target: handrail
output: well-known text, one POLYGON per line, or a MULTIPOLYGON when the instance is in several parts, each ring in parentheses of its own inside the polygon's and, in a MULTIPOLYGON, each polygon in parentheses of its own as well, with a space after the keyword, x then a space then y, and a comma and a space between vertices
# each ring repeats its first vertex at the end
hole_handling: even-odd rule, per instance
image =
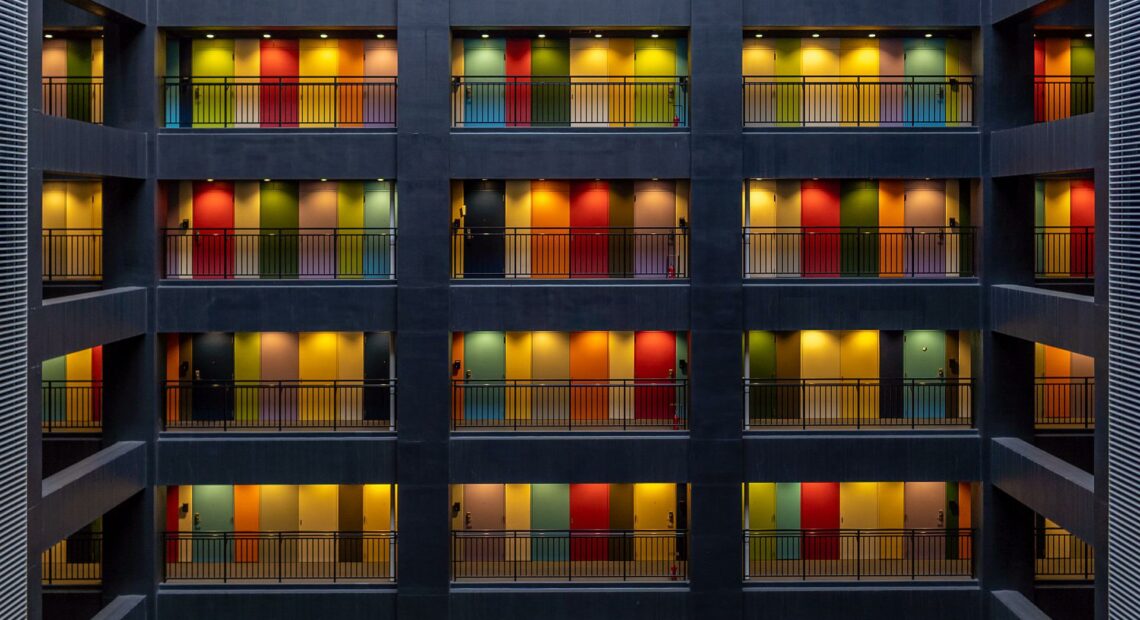
POLYGON ((881 378, 865 379, 829 378, 807 379, 777 378, 773 379, 745 378, 743 382, 745 395, 745 430, 755 427, 814 428, 891 428, 972 427, 973 378, 881 378))
POLYGON ((41 107, 44 114, 99 124, 103 124, 104 110, 104 85, 103 76, 93 75, 86 76, 70 75, 66 76, 42 76, 41 81, 41 107))
POLYGON ((1095 577, 1095 551, 1092 546, 1062 528, 1039 527, 1035 529, 1034 543, 1035 575, 1040 580, 1092 581, 1095 577))
POLYGON ((1092 112, 1095 108, 1095 76, 1051 75, 1035 75, 1033 79, 1034 97, 1034 122, 1046 122, 1092 112))
POLYGON ((1056 279, 1091 280, 1095 277, 1096 251, 1096 226, 1035 226, 1034 230, 1035 248, 1035 264, 1034 273, 1037 278, 1056 279))
POLYGON ((197 381, 167 381, 164 388, 165 400, 163 423, 165 429, 234 430, 297 429, 302 428, 335 431, 356 429, 395 430, 396 379, 363 380, 197 381))
POLYGON ((41 428, 43 433, 51 433, 59 431, 73 431, 86 432, 99 431, 102 427, 103 405, 102 401, 103 381, 61 380, 43 380, 41 384, 41 428))
POLYGON ((41 251, 42 279, 46 282, 68 281, 79 282, 97 282, 102 280, 103 244, 102 230, 98 228, 44 228, 41 233, 41 251))
POLYGON ((685 430, 688 425, 689 394, 687 378, 677 379, 568 379, 494 380, 462 379, 452 381, 452 428, 456 430, 540 430, 544 431, 603 430, 685 430))
POLYGON ((103 562, 103 539, 102 532, 94 531, 82 531, 71 535, 48 548, 41 553, 41 583, 45 586, 71 586, 98 585, 102 582, 103 562))
POLYGON ((1035 406, 1035 424, 1038 428, 1055 429, 1094 429, 1096 419, 1095 396, 1096 381, 1094 377, 1071 377, 1040 376, 1035 378, 1034 386, 1035 406))

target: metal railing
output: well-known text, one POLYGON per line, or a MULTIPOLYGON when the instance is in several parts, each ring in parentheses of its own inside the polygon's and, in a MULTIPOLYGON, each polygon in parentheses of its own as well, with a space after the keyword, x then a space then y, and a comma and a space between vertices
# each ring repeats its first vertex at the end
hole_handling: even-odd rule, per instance
POLYGON ((743 234, 745 277, 962 277, 975 275, 976 234, 974 227, 746 227, 743 234))
POLYGON ((463 227, 452 229, 452 278, 479 278, 611 278, 680 279, 688 278, 689 237, 687 227, 665 228, 636 227, 586 228, 524 228, 463 227))
POLYGON ((101 229, 44 229, 41 236, 42 258, 42 279, 46 282, 60 282, 64 281, 93 282, 102 280, 103 239, 101 229))
POLYGON ((1036 377, 1035 382, 1035 423, 1037 427, 1060 429, 1070 429, 1075 428, 1090 429, 1095 427, 1095 377, 1036 377))
POLYGON ((1035 532, 1035 574, 1038 579, 1049 580, 1092 581, 1095 576, 1095 555, 1093 547, 1064 529, 1056 528, 1038 528, 1035 532))
POLYGON ((687 581, 688 536, 686 530, 464 530, 451 532, 452 580, 457 581, 469 580, 504 581, 537 580, 556 581, 687 581))
POLYGON ((164 427, 168 429, 228 430, 302 429, 335 430, 353 429, 395 430, 395 380, 333 381, 308 381, 171 381, 166 383, 164 427))
POLYGON ((549 127, 688 127, 689 81, 688 76, 662 76, 644 77, 622 76, 453 76, 452 81, 452 126, 458 128, 549 127))
POLYGON ((161 86, 166 128, 295 128, 318 127, 349 128, 393 128, 396 124, 397 77, 393 76, 324 76, 284 77, 251 76, 247 77, 198 76, 190 77, 167 76, 161 79, 161 86))
POLYGON ((852 127, 961 127, 974 125, 974 76, 744 76, 743 81, 743 122, 745 127, 765 127, 822 125, 852 127))
POLYGON ((100 124, 103 122, 104 85, 102 76, 70 76, 66 77, 42 77, 42 109, 44 114, 100 124))
POLYGON ((314 532, 195 532, 164 532, 163 537, 163 581, 263 582, 304 581, 367 581, 394 582, 396 578, 397 534, 391 531, 314 532))
POLYGON ((490 381, 466 379, 452 381, 452 428, 459 430, 485 429, 508 430, 685 430, 688 422, 688 385, 685 379, 650 380, 646 379, 600 380, 508 380, 490 381))
POLYGON ((178 279, 229 279, 234 278, 265 279, 392 279, 396 271, 396 233, 394 228, 375 228, 357 229, 331 228, 286 230, 282 229, 186 229, 177 228, 163 230, 166 277, 178 279))
POLYGON ((1034 122, 1045 122, 1093 112, 1095 108, 1095 78, 1091 76, 1046 76, 1040 75, 1034 77, 1034 122))
POLYGON ((806 429, 811 427, 884 428, 968 427, 972 425, 973 380, 968 378, 906 379, 881 379, 744 379, 746 427, 785 427, 806 429))
POLYGON ((103 541, 102 532, 81 532, 71 535, 41 553, 41 581, 44 586, 99 585, 102 579, 103 541))
POLYGON ((99 431, 102 426, 102 395, 103 387, 101 381, 61 381, 49 380, 41 382, 42 433, 62 432, 86 432, 99 431))
POLYGON ((1095 227, 1035 227, 1035 277, 1042 278, 1092 279, 1095 274, 1095 227))
POLYGON ((963 529, 779 530, 748 530, 744 532, 745 560, 745 579, 835 579, 896 578, 919 579, 971 578, 975 575, 973 557, 973 529, 963 529))

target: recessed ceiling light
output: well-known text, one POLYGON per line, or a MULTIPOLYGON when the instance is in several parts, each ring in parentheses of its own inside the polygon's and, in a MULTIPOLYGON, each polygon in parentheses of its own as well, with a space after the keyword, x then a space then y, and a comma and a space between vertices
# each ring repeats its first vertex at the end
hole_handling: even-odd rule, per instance
POLYGON ((764 35, 761 33, 756 33, 755 36, 755 38, 763 38, 764 35))
POLYGON ((542 39, 546 38, 546 34, 544 33, 539 33, 537 36, 537 38, 542 39))
POLYGON ((376 36, 376 38, 380 39, 384 39, 386 35, 382 33, 378 33, 376 36))
POLYGON ((1085 38, 1091 38, 1093 37, 1093 33, 1087 33, 1083 36, 1085 36, 1085 38))
POLYGON ((484 34, 481 34, 481 38, 486 39, 488 39, 490 35, 486 33, 482 33, 484 34))
POLYGON ((377 181, 379 182, 383 182, 386 180, 383 178, 378 178, 377 181))
POLYGON ((820 36, 820 34, 818 33, 812 33, 812 38, 819 38, 820 36))
POLYGON ((661 36, 657 33, 652 33, 650 36, 655 39, 660 37, 661 36))
POLYGON ((44 38, 47 39, 53 39, 53 35, 49 33, 45 34, 44 33, 44 38))
POLYGON ((212 39, 216 36, 213 34, 207 34, 206 33, 205 38, 210 39, 212 39))
POLYGON ((264 182, 271 182, 271 179, 267 178, 263 179, 264 182))
POLYGON ((923 36, 925 36, 925 38, 932 38, 933 36, 933 34, 931 33, 927 33, 923 36))
POLYGON ((599 38, 599 39, 603 37, 604 36, 600 33, 598 33, 594 35, 595 38, 599 38))
POLYGON ((273 36, 269 33, 266 33, 262 35, 264 39, 269 39, 273 36))
POLYGON ((328 34, 322 33, 318 36, 322 39, 326 39, 328 38, 328 34))
POLYGON ((211 183, 215 181, 214 180, 213 178, 208 178, 207 181, 211 183))
POLYGON ((658 181, 659 179, 655 177, 650 180, 654 181, 658 181))
POLYGON ((320 181, 322 182, 326 182, 329 180, 326 178, 321 178, 320 181))
POLYGON ((867 36, 870 38, 875 38, 878 36, 874 33, 871 33, 867 36))

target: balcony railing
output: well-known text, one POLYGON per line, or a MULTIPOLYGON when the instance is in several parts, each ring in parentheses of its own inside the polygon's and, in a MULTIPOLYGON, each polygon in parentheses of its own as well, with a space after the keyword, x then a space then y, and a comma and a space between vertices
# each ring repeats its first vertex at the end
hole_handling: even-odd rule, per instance
POLYGON ((393 228, 346 229, 342 228, 283 230, 277 229, 176 229, 164 229, 165 277, 179 279, 392 279, 396 271, 396 234, 393 228))
POLYGON ((749 277, 962 277, 975 275, 975 229, 971 227, 747 227, 744 231, 744 276, 749 277))
POLYGON ((685 530, 494 530, 467 530, 451 532, 452 580, 460 581, 687 581, 688 538, 685 530))
POLYGON ((396 578, 397 534, 390 531, 322 532, 167 532, 163 533, 164 581, 233 582, 273 582, 296 581, 325 582, 394 582, 396 578))
POLYGON ((453 428, 457 430, 534 430, 539 431, 568 430, 685 430, 688 422, 688 380, 655 380, 643 379, 607 380, 512 380, 487 381, 467 379, 452 381, 453 428))
POLYGON ((1092 581, 1095 576, 1095 555, 1093 547, 1065 530, 1057 528, 1039 528, 1035 533, 1035 573, 1037 578, 1043 580, 1092 581))
POLYGON ((103 76, 90 76, 86 77, 70 76, 68 77, 42 77, 42 109, 44 114, 99 124, 103 123, 103 76))
POLYGON ((1091 377, 1037 377, 1035 381, 1035 423, 1038 428, 1059 429, 1090 429, 1095 427, 1095 379, 1091 377))
POLYGON ((974 574, 973 549, 973 529, 875 529, 871 530, 749 530, 744 533, 746 579, 837 579, 898 578, 915 579, 973 578, 974 574))
POLYGON ((1036 254, 1035 273, 1037 278, 1078 279, 1091 280, 1095 274, 1095 227, 1035 227, 1036 254))
POLYGON ((939 379, 744 379, 746 427, 825 428, 903 428, 970 427, 972 423, 973 382, 970 378, 939 379))
POLYGON ((166 128, 394 128, 396 123, 397 78, 393 76, 355 76, 257 77, 166 76, 161 81, 166 128))
POLYGON ((452 278, 504 278, 565 279, 572 278, 679 279, 688 278, 689 236, 686 227, 668 228, 517 228, 468 227, 452 229, 452 278))
POLYGON ((624 77, 610 76, 492 76, 488 77, 456 76, 452 78, 452 124, 458 128, 550 127, 688 127, 689 81, 687 76, 624 77))
POLYGON ((101 532, 81 532, 72 535, 41 553, 41 581, 44 586, 54 586, 99 585, 102 579, 103 540, 101 532))
POLYGON ((311 429, 332 431, 361 429, 393 430, 395 426, 395 380, 338 381, 238 381, 216 382, 206 381, 166 382, 164 428, 171 429, 221 430, 311 429))
POLYGON ((102 426, 102 395, 103 387, 101 381, 50 381, 43 381, 41 386, 42 432, 46 433, 59 432, 98 432, 102 426))
POLYGON ((1034 102, 1035 122, 1045 122, 1093 112, 1095 108, 1095 78, 1091 76, 1034 76, 1034 102))
POLYGON ((975 81, 973 76, 744 76, 743 81, 743 120, 745 127, 789 127, 812 126, 872 127, 964 127, 974 125, 974 97, 975 81))
POLYGON ((96 282, 102 280, 103 237, 101 229, 45 229, 42 233, 42 278, 44 282, 96 282))

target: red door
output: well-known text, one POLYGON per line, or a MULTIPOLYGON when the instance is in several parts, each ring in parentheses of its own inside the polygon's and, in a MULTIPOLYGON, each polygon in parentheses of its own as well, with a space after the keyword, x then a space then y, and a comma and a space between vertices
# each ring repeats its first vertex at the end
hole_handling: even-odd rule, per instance
POLYGON ((570 265, 571 276, 577 278, 588 278, 607 277, 609 270, 608 264, 609 232, 609 188, 607 182, 596 181, 594 182, 576 182, 571 185, 570 221, 571 228, 570 265))
POLYGON ((1042 122, 1046 120, 1046 85, 1037 81, 1037 77, 1045 75, 1045 41, 1042 39, 1035 39, 1034 42, 1034 118, 1035 122, 1042 122))
POLYGON ((231 182, 194 182, 193 187, 193 271, 196 279, 214 279, 233 277, 233 267, 234 188, 231 182))
POLYGON ((570 495, 571 561, 601 562, 608 560, 609 543, 603 532, 609 529, 609 484, 570 484, 570 495))
POLYGON ((810 560, 833 560, 839 558, 839 544, 838 531, 840 527, 840 483, 824 482, 826 483, 801 483, 801 527, 804 531, 804 547, 803 558, 810 560))
POLYGON ((99 345, 92 348, 92 388, 90 392, 90 408, 92 421, 97 422, 101 422, 102 394, 103 366, 102 362, 103 356, 102 346, 99 345))
POLYGON ((296 127, 298 120, 298 106, 299 94, 297 85, 299 72, 299 44, 297 40, 262 40, 260 52, 261 75, 262 79, 259 116, 262 127, 296 127))
POLYGON ((1095 181, 1087 180, 1074 180, 1070 182, 1070 219, 1072 240, 1070 253, 1071 261, 1071 276, 1076 277, 1091 276, 1094 272, 1095 256, 1094 252, 1095 210, 1095 181))
POLYGON ((675 414, 675 400, 677 391, 671 386, 675 376, 674 366, 676 358, 676 336, 673 332, 659 331, 642 331, 635 333, 634 354, 635 386, 635 419, 672 419, 675 414))
POLYGON ((802 266, 804 275, 810 277, 838 277, 840 262, 840 237, 840 181, 827 180, 825 181, 803 181, 801 192, 801 224, 804 230, 803 255, 802 266))
POLYGON ((510 127, 525 127, 530 126, 531 107, 530 84, 531 64, 531 41, 527 39, 511 38, 506 40, 506 48, 505 71, 507 83, 505 90, 506 112, 506 124, 510 127))
MULTIPOLYGON (((179 492, 179 487, 176 485, 166 487, 166 503, 165 528, 168 533, 176 533, 180 530, 178 522, 180 513, 179 492)), ((165 563, 176 563, 180 561, 179 554, 179 550, 180 546, 179 541, 169 539, 165 542, 166 550, 165 563)))

